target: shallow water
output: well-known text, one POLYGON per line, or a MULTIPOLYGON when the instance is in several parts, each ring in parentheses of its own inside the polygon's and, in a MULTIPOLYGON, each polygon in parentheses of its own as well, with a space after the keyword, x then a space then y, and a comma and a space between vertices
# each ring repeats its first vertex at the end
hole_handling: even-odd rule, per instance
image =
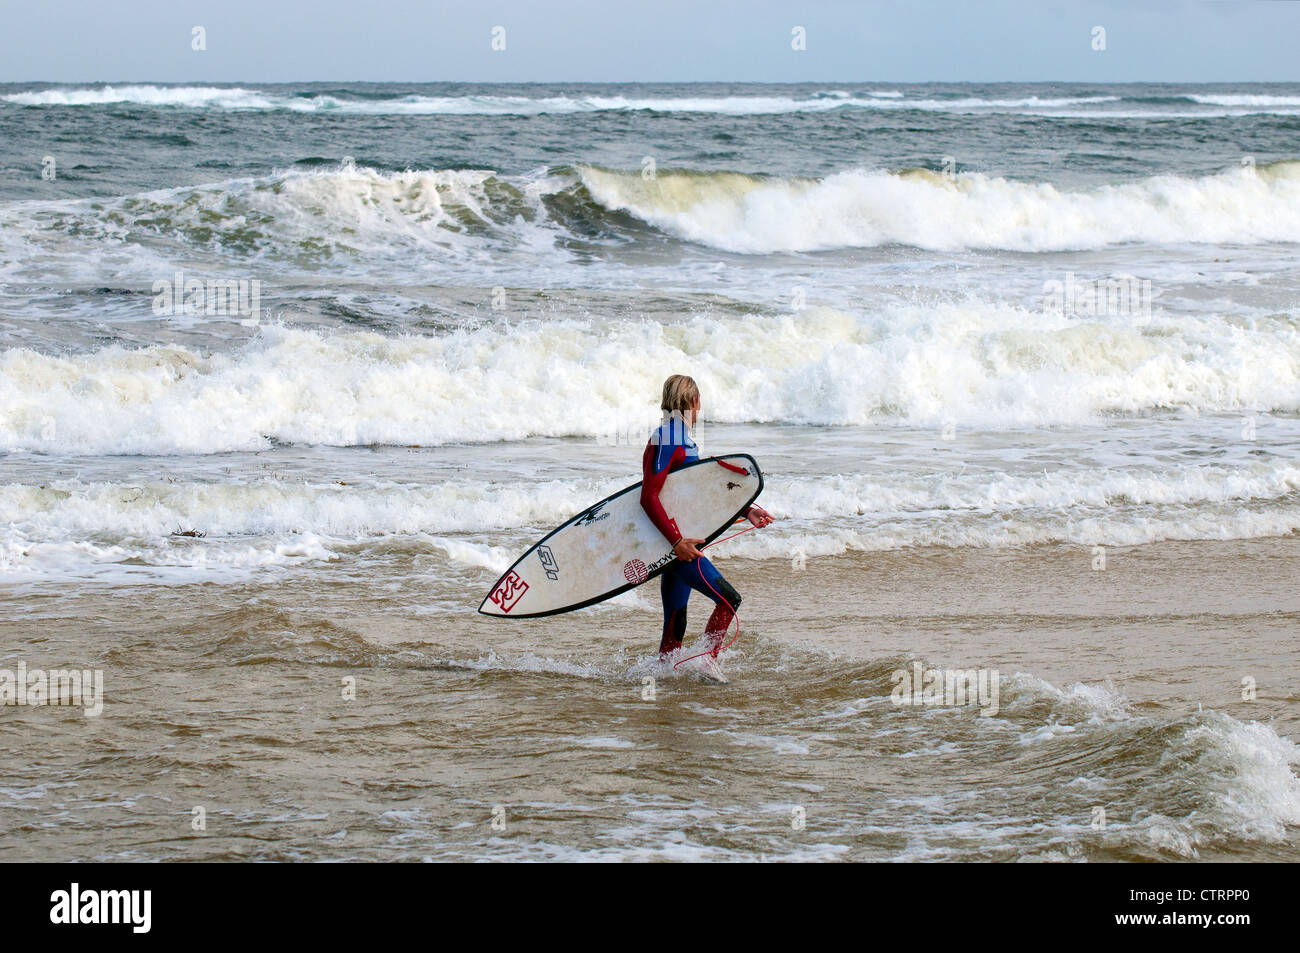
POLYGON ((286 573, 276 583, 40 588, 5 601, 4 644, 29 659, 82 659, 106 672, 105 714, 91 719, 65 709, 8 709, 0 738, 9 768, 1 794, 6 859, 327 859, 675 858, 680 859, 1295 860, 1297 728, 1295 542, 1171 543, 1116 549, 1098 572, 1088 548, 1061 545, 979 555, 939 549, 808 560, 804 570, 737 558, 721 564, 745 596, 741 639, 725 658, 732 685, 704 685, 648 659, 657 611, 639 591, 590 612, 508 625, 461 607, 410 609, 424 575, 406 552, 373 564, 366 581, 307 568, 286 573), (995 670, 998 694, 960 706, 895 704, 896 673, 922 667, 995 670), (1242 701, 1242 677, 1257 679, 1257 698, 1242 701), (206 831, 192 830, 194 808, 206 810, 206 831), (355 679, 355 700, 342 698, 346 678, 355 679))

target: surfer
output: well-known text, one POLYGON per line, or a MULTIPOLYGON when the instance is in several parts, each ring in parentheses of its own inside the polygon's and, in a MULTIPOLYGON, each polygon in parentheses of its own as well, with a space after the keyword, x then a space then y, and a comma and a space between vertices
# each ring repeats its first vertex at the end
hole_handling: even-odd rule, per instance
MULTIPOLYGON (((699 675, 719 683, 728 681, 718 665, 717 658, 741 600, 739 593, 726 581, 699 548, 706 541, 698 538, 685 538, 660 502, 659 494, 669 472, 685 463, 699 459, 698 449, 691 435, 701 407, 700 392, 692 377, 674 374, 664 382, 661 403, 664 420, 652 434, 643 454, 643 478, 641 505, 651 520, 672 545, 676 559, 661 575, 661 591, 664 614, 663 632, 659 651, 664 658, 681 648, 687 624, 687 602, 693 589, 714 600, 714 608, 705 626, 707 650, 693 661, 699 675)), ((745 516, 756 528, 768 525, 774 518, 757 504, 749 506, 745 516)))

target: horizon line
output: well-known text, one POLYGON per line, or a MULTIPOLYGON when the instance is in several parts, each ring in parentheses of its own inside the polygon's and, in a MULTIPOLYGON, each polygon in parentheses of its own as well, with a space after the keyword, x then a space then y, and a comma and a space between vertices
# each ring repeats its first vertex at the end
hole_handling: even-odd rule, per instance
POLYGON ((538 86, 547 85, 595 86, 608 85, 749 85, 784 86, 873 84, 898 86, 944 85, 1004 85, 1061 84, 1110 86, 1143 84, 1152 85, 1215 85, 1238 84, 1261 85, 1300 85, 1300 78, 1291 80, 1212 80, 1140 79, 1118 80, 1049 79, 1027 80, 1002 79, 994 80, 899 80, 877 79, 803 80, 575 80, 551 79, 547 80, 367 79, 319 79, 263 80, 248 78, 236 80, 198 80, 122 79, 71 80, 32 79, 18 80, 0 80, 0 85, 22 85, 40 83, 55 85, 105 85, 126 84, 223 86, 244 83, 266 86, 330 83, 348 84, 427 85, 433 84, 538 86))

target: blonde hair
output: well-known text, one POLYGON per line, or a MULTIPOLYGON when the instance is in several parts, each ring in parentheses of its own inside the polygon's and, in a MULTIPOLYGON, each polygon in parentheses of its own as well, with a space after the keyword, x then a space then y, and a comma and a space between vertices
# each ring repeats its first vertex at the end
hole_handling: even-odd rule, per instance
POLYGON ((677 412, 684 416, 690 412, 699 398, 699 389, 693 377, 678 374, 668 377, 664 383, 661 401, 661 410, 667 413, 677 412))

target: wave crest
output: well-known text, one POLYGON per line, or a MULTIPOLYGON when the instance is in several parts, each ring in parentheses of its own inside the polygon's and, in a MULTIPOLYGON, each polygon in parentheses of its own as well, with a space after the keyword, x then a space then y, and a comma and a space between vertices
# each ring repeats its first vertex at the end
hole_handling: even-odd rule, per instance
POLYGON ((1300 241, 1300 162, 1290 161, 1193 178, 1165 176, 1080 191, 1063 190, 1050 183, 1026 183, 977 173, 943 174, 924 169, 893 172, 853 170, 820 179, 769 179, 733 173, 660 172, 650 180, 637 173, 582 167, 581 179, 594 200, 607 209, 626 212, 676 237, 726 251, 755 254, 906 245, 933 250, 1000 249, 1035 252, 1097 248, 1133 242, 1166 243, 1247 243, 1300 241))

